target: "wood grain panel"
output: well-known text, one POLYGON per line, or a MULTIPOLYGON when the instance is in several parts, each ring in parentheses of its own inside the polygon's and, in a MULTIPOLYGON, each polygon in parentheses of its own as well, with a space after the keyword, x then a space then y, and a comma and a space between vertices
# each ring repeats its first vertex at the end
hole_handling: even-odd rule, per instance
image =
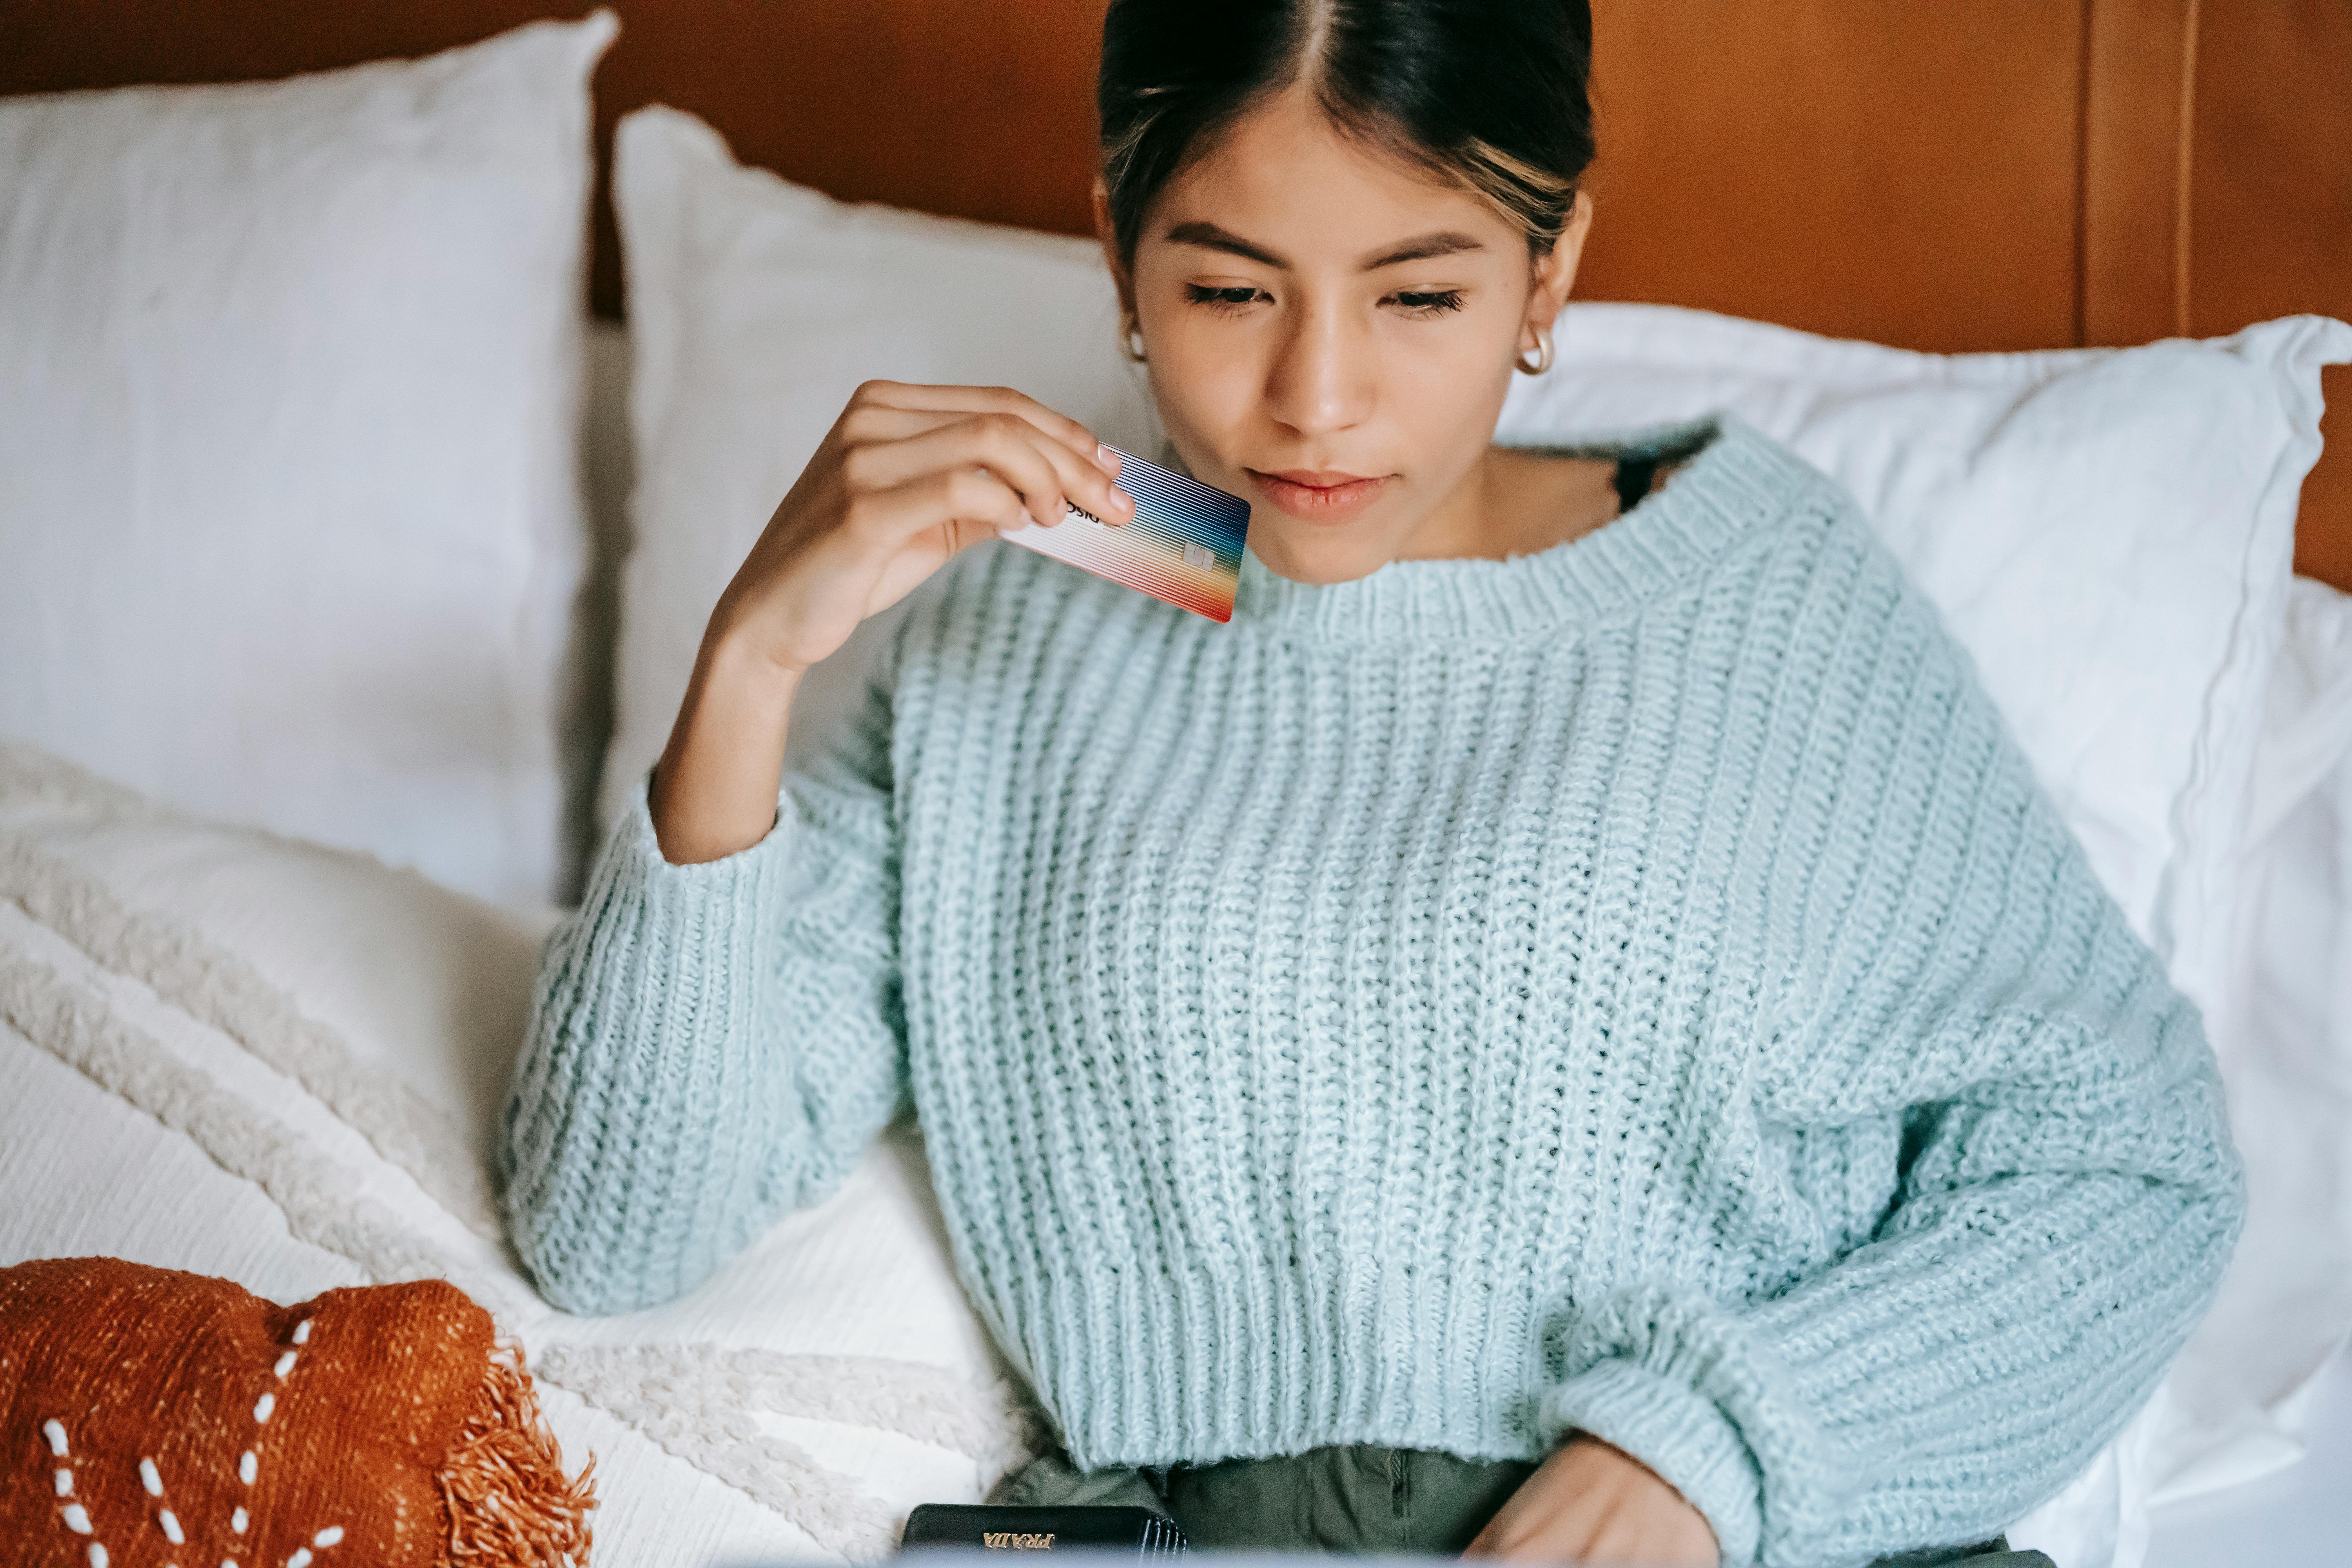
MULTIPOLYGON (((2189 327, 2198 336, 2230 332, 2253 321, 2307 310, 2352 321, 2352 0, 2201 0, 2189 327)), ((2352 592, 2352 366, 2326 372, 2326 452, 2305 486, 2297 535, 2296 570, 2352 592)))
POLYGON ((1832 333, 1945 352, 2043 347, 2074 342, 2083 16, 2079 5, 2043 0, 1970 0, 1965 5, 1887 4, 1878 0, 1595 0, 1595 87, 1601 153, 1594 175, 1596 222, 1578 291, 1590 297, 1679 302, 1832 333))
POLYGON ((568 7, 522 0, 370 0, 358 4, 322 5, 293 0, 12 0, 0 6, 0 93, 152 83, 189 83, 266 79, 390 57, 413 56, 470 41, 541 16, 587 13, 588 5, 568 7))
POLYGON ((2084 162, 2082 316, 2078 341, 2089 345, 2130 346, 2187 331, 2190 251, 2191 111, 2195 84, 2199 0, 2093 0, 2085 8, 2088 28, 2083 108, 2084 162))

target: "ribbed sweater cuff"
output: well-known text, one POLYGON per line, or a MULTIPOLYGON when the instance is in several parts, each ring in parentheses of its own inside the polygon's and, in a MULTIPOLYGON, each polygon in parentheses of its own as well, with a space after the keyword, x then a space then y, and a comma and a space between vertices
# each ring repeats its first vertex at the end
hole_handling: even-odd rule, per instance
POLYGON ((620 871, 646 889, 694 898, 717 889, 733 890, 748 881, 758 882, 772 873, 795 829, 795 817, 780 792, 777 813, 767 832, 755 843, 717 859, 693 863, 673 863, 663 855, 651 816, 650 789, 655 768, 650 765, 638 775, 614 835, 621 853, 620 871))
POLYGON ((676 865, 664 858, 650 818, 648 770, 639 775, 593 868, 580 908, 552 931, 542 963, 542 1009, 563 1023, 534 1026, 544 1037, 519 1067, 505 1146, 510 1228, 544 1295, 571 1310, 591 1314, 629 1310, 672 1298, 707 1275, 738 1243, 725 1218, 756 1211, 746 1192, 758 1181, 757 1163, 726 1158, 754 1121, 762 984, 763 926, 804 825, 788 803, 759 842, 713 861, 676 865))
POLYGON ((1707 1518, 1717 1537, 1724 1565, 1744 1565, 1754 1562, 1761 1534, 1759 1471, 1737 1429, 1716 1404, 1686 1386, 1628 1360, 1607 1359, 1546 1392, 1539 1409, 1538 1430, 1549 1448, 1579 1430, 1616 1447, 1648 1466, 1707 1518))

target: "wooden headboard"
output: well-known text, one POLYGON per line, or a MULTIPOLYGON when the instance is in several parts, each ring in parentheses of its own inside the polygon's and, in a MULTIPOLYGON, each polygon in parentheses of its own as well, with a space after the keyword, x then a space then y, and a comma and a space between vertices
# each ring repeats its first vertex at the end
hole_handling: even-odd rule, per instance
MULTIPOLYGON (((1939 352, 2131 343, 2179 333, 2211 335, 2294 310, 2352 318, 2352 0, 1595 0, 1601 157, 1591 178, 1599 213, 1578 294, 1692 305, 1939 352)), ((624 111, 655 99, 696 111, 725 132, 740 156, 839 195, 1056 230, 1086 232, 1095 138, 1090 89, 1104 0, 614 0, 624 31, 596 78, 601 137, 624 111)), ((578 15, 584 6, 516 0, 53 0, 0 7, 0 91, 263 78, 446 47, 542 15, 578 15)), ((2352 371, 2330 371, 2330 452, 2305 487, 2297 569, 2352 589, 2352 371)), ((621 300, 618 248, 600 192, 594 301, 609 316, 621 300)))

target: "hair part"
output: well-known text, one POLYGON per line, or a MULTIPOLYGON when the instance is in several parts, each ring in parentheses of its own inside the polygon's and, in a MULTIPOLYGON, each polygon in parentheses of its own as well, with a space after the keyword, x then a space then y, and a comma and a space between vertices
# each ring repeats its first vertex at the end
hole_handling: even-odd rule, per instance
POLYGON ((1131 269, 1145 213, 1160 191, 1212 148, 1220 133, 1265 100, 1304 81, 1336 130, 1490 203, 1526 235, 1532 258, 1549 252, 1564 229, 1595 148, 1589 88, 1592 28, 1588 0, 1112 0, 1106 16, 1097 91, 1102 166, 1117 255, 1131 269))

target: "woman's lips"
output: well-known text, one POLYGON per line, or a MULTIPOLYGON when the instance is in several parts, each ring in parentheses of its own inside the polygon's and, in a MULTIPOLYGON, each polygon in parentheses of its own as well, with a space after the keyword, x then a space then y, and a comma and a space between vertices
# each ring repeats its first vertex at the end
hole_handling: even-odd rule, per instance
POLYGON ((1272 474, 1245 468, 1254 485, 1272 501, 1289 514, 1308 521, 1334 523, 1348 520, 1369 505, 1377 496, 1386 478, 1365 478, 1330 470, 1286 470, 1272 474))

